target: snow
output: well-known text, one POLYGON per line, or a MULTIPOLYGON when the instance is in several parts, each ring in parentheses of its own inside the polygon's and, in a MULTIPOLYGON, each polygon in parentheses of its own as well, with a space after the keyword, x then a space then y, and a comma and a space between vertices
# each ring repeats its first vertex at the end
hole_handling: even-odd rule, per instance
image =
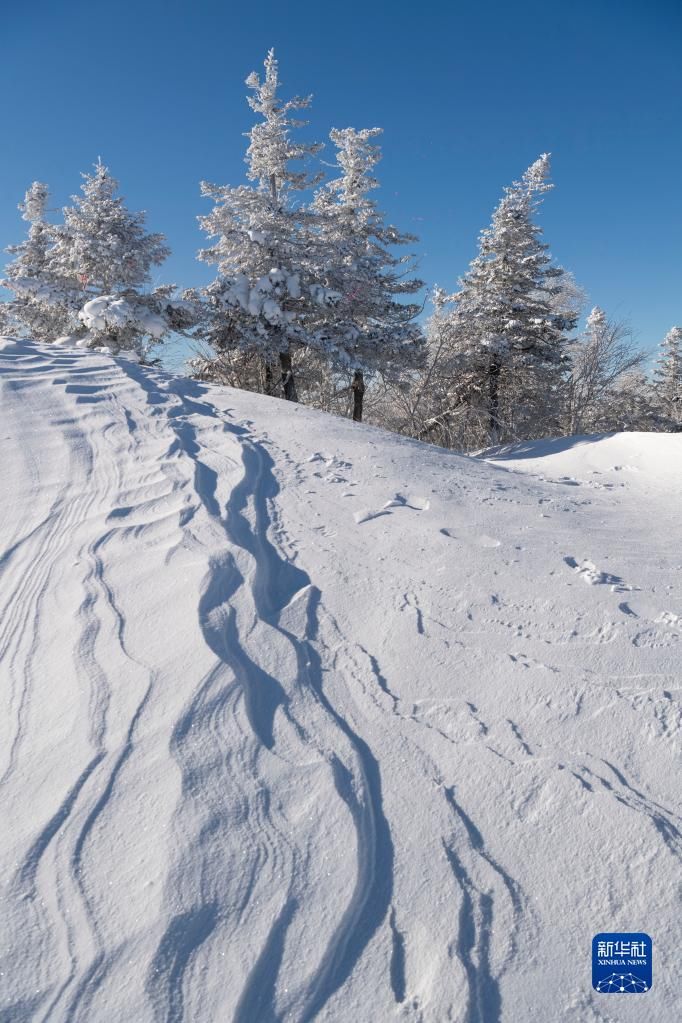
POLYGON ((595 489, 635 489, 642 493, 663 491, 670 496, 682 494, 682 477, 680 473, 680 457, 682 453, 682 435, 667 433, 631 433, 609 434, 556 439, 509 446, 485 453, 489 461, 507 468, 524 471, 555 482, 595 489))
POLYGON ((90 331, 104 332, 110 329, 121 330, 131 325, 155 339, 160 339, 168 330, 168 323, 165 318, 140 304, 127 301, 114 295, 101 295, 85 303, 82 310, 78 313, 79 318, 90 331))
POLYGON ((0 342, 0 426, 3 449, 0 530, 1 782, 0 1017, 14 1021, 335 1021, 648 1021, 666 1023, 680 1015, 675 957, 680 944, 680 668, 682 555, 679 512, 682 435, 631 434, 534 443, 470 459, 266 397, 184 381, 102 353, 7 340, 0 342), (654 939, 654 988, 643 996, 606 998, 590 988, 590 939, 600 931, 646 931, 654 939))
POLYGON ((20 297, 30 297, 48 307, 55 306, 64 300, 63 290, 56 285, 48 282, 43 282, 29 278, 19 278, 12 279, 11 284, 12 289, 20 297))
POLYGON ((295 299, 300 298, 300 280, 297 274, 288 275, 280 269, 274 268, 266 274, 257 279, 251 288, 247 275, 239 274, 227 281, 219 293, 219 300, 223 305, 234 308, 238 307, 255 317, 262 316, 269 324, 278 325, 288 322, 295 318, 295 314, 282 308, 280 301, 289 297, 295 299))
POLYGON ((76 335, 63 335, 55 338, 52 344, 59 347, 79 347, 78 343, 81 339, 76 335))
POLYGON ((309 290, 314 303, 323 308, 332 308, 338 305, 342 298, 341 293, 335 290, 327 288, 321 285, 315 284, 309 286, 309 290))

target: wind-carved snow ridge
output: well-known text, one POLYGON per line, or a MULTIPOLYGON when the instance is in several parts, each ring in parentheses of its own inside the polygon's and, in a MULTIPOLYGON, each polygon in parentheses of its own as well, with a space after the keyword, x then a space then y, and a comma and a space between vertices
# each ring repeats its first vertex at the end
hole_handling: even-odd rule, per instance
POLYGON ((322 961, 310 985, 310 995, 300 1017, 306 1021, 315 1018, 329 998, 345 981, 374 933, 384 919, 390 904, 393 885, 393 845, 389 825, 383 810, 381 779, 379 765, 368 744, 333 706, 324 692, 322 660, 312 643, 318 639, 321 604, 319 590, 311 587, 307 603, 306 642, 298 649, 299 671, 314 691, 320 704, 347 738, 357 758, 361 787, 357 784, 348 768, 332 753, 331 760, 337 792, 348 806, 353 818, 357 837, 357 876, 353 895, 328 944, 322 961))
POLYGON ((453 789, 447 789, 444 794, 455 815, 458 828, 463 827, 466 840, 458 845, 444 841, 445 851, 454 874, 463 891, 460 910, 458 944, 466 972, 469 991, 468 1021, 486 1020, 497 1021, 501 1019, 502 1003, 500 979, 507 965, 511 963, 518 950, 518 932, 524 912, 528 912, 526 900, 518 884, 495 860, 486 850, 481 833, 457 801, 453 789), (511 914, 508 932, 509 947, 505 961, 496 973, 491 962, 491 940, 495 930, 496 890, 501 884, 501 892, 508 900, 511 914), (492 878, 481 886, 464 864, 463 853, 484 869, 492 878))
MULTIPOLYGON (((651 933, 663 962, 682 942, 676 886, 682 854, 678 760, 682 721, 679 653, 682 636, 678 464, 682 437, 626 434, 571 444, 529 443, 494 466, 257 395, 175 379, 125 359, 10 340, 0 343, 0 439, 3 461, 0 495, 0 906, 0 1020, 15 1023, 276 1023, 384 1021, 477 1023, 602 1017, 603 996, 590 990, 585 930, 636 928, 651 933), (618 488, 556 485, 556 480, 586 480, 617 465, 633 466, 618 488)), ((675 978, 655 968, 645 1014, 654 1023, 675 1019, 675 978)))
MULTIPOLYGON (((351 769, 335 753, 325 749, 337 794, 349 808, 357 834, 357 879, 352 898, 330 939, 318 969, 308 982, 308 991, 299 996, 296 1017, 302 1021, 315 1018, 331 995, 341 986, 386 913, 390 900, 392 868, 392 846, 388 824, 382 812, 380 769, 367 744, 337 712, 324 693, 322 660, 310 642, 318 638, 320 595, 308 576, 280 555, 268 538, 269 525, 268 502, 275 501, 279 488, 272 471, 272 459, 262 447, 247 438, 243 438, 244 479, 233 489, 227 509, 226 531, 232 542, 250 553, 255 562, 251 585, 256 614, 289 642, 297 660, 297 686, 288 699, 273 678, 255 679, 254 690, 268 705, 248 714, 255 732, 265 747, 272 747, 272 720, 278 705, 285 705, 304 742, 314 742, 311 731, 317 719, 321 733, 334 724, 347 738, 356 762, 351 769), (302 636, 281 625, 282 612, 300 595, 305 609, 305 629, 302 636), (254 521, 251 527, 244 513, 249 496, 253 500, 254 521), (301 716, 306 718, 305 726, 296 714, 300 703, 306 704, 301 716)), ((274 990, 276 955, 269 970, 263 956, 248 979, 235 1017, 245 1023, 253 1018, 254 998, 264 1019, 275 1007, 263 1005, 263 988, 274 990)), ((296 900, 290 900, 284 908, 266 942, 279 945, 281 933, 295 910, 296 900)), ((228 646, 234 634, 232 629, 224 635, 228 646)))
MULTIPOLYGON (((307 575, 282 555, 269 539, 271 523, 268 509, 279 493, 272 457, 243 427, 225 422, 224 429, 241 447, 243 475, 232 487, 224 511, 217 500, 217 474, 199 458, 200 448, 189 416, 208 412, 202 403, 184 397, 181 405, 173 409, 170 421, 182 449, 195 463, 195 489, 209 515, 224 532, 229 552, 212 559, 199 606, 199 620, 207 644, 220 661, 207 677, 174 729, 171 748, 183 771, 186 793, 192 794, 198 782, 203 733, 234 701, 237 687, 242 692, 248 721, 260 746, 278 755, 273 726, 277 711, 282 708, 304 750, 311 743, 327 763, 337 797, 347 806, 356 832, 357 875, 353 893, 330 938, 319 965, 296 998, 296 1019, 314 1019, 334 992, 341 987, 387 913, 391 898, 393 850, 389 826, 383 813, 379 765, 366 742, 336 710, 324 691, 322 659, 313 645, 318 636, 321 596, 307 575), (275 676, 261 668, 249 632, 240 631, 236 607, 245 593, 254 619, 268 644, 284 641, 297 662, 296 685, 288 694, 275 676), (288 629, 281 621, 299 596, 305 611, 304 629, 288 629), (347 739, 350 764, 335 751, 334 728, 347 739), (320 746, 317 735, 333 732, 326 749, 320 746)), ((213 899, 174 916, 159 947, 147 986, 157 1006, 163 1006, 162 1018, 183 1019, 182 978, 192 956, 215 929, 219 902, 213 899)), ((274 1018, 274 1003, 266 1005, 266 992, 274 993, 284 932, 289 925, 300 900, 290 894, 266 939, 262 954, 245 983, 234 1019, 251 1021, 256 1005, 260 1018, 274 1018)), ((275 822, 267 820, 267 806, 260 826, 270 831, 272 844, 283 843, 275 822)), ((258 774, 259 746, 249 751, 250 769, 258 774)), ((125 370, 146 388, 144 372, 133 366, 125 370)), ((192 850, 193 868, 198 850, 192 850)))
MULTIPOLYGON (((113 532, 106 532, 82 549, 77 564, 84 564, 83 595, 77 618, 82 627, 74 648, 74 661, 89 694, 88 741, 93 754, 55 811, 29 847, 10 885, 22 908, 23 926, 35 935, 41 931, 46 938, 50 910, 38 891, 37 876, 56 841, 63 847, 62 831, 69 835, 69 851, 59 855, 57 913, 61 915, 66 930, 69 965, 67 976, 43 1010, 45 1019, 65 1013, 70 1018, 104 959, 95 913, 81 877, 81 859, 91 833, 112 794, 117 775, 133 748, 133 733, 151 689, 152 673, 126 649, 125 624, 104 573, 103 556, 113 532), (140 703, 133 709, 121 746, 112 734, 107 721, 110 698, 110 682, 95 650, 104 631, 115 636, 122 657, 147 678, 140 703), (97 949, 93 963, 78 983, 69 1005, 70 993, 89 948, 97 949)), ((45 523, 61 524, 62 547, 68 542, 70 530, 93 511, 93 497, 100 490, 107 495, 115 464, 106 431, 77 446, 69 444, 68 459, 72 478, 89 480, 92 485, 81 488, 85 499, 68 502, 57 496, 45 523)), ((32 620, 33 638, 25 659, 24 686, 17 710, 17 728, 3 780, 9 786, 25 741, 24 728, 26 715, 34 714, 37 679, 33 677, 32 663, 38 654, 42 601, 51 596, 48 586, 41 584, 32 620)), ((45 579, 57 574, 59 550, 47 545, 39 550, 35 575, 40 580, 44 565, 48 568, 45 579)), ((104 390, 99 384, 67 386, 64 393, 80 395, 104 390)), ((6 561, 19 552, 21 546, 32 540, 35 530, 9 549, 6 561)), ((65 356, 52 360, 52 365, 70 366, 74 357, 65 356)), ((17 650, 21 652, 21 637, 7 633, 17 650)))

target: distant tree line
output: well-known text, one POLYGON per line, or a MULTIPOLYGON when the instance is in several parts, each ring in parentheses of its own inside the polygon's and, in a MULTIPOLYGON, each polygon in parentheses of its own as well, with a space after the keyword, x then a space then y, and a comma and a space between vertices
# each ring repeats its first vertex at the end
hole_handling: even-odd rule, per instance
POLYGON ((29 227, 25 240, 7 249, 12 257, 1 282, 11 297, 0 305, 0 332, 112 352, 130 351, 150 362, 157 346, 178 333, 192 340, 196 351, 190 367, 197 378, 272 395, 386 427, 406 435, 463 451, 543 436, 626 430, 682 430, 682 327, 673 327, 662 342, 653 376, 644 374, 645 353, 636 348, 627 324, 612 320, 598 306, 589 313, 583 334, 575 335, 585 298, 569 272, 554 264, 535 218, 549 189, 550 158, 544 153, 505 192, 480 238, 478 252, 453 295, 432 289, 433 314, 423 322, 415 257, 403 251, 418 240, 388 224, 373 198, 380 128, 331 130, 336 157, 330 181, 314 165, 322 146, 297 142, 298 111, 310 106, 310 97, 280 100, 278 66, 271 50, 262 77, 254 72, 247 79, 249 104, 258 118, 248 135, 246 183, 235 186, 201 183, 202 194, 214 205, 199 221, 210 242, 198 258, 215 267, 215 278, 207 287, 179 292, 174 285, 151 288, 151 271, 170 255, 163 235, 147 232, 144 214, 129 212, 108 169, 99 161, 57 225, 47 220, 48 186, 34 181, 19 208, 29 227))

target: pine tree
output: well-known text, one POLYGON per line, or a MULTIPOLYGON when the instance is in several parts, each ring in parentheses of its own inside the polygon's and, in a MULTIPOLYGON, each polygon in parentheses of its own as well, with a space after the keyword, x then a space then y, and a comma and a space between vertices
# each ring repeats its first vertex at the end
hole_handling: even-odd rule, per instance
POLYGON ((278 65, 272 49, 266 58, 264 80, 254 71, 245 81, 252 94, 248 97, 249 107, 262 118, 246 135, 250 140, 246 156, 248 180, 254 185, 233 187, 202 183, 202 194, 214 200, 213 212, 199 220, 203 230, 217 241, 198 255, 203 261, 217 265, 218 277, 205 291, 213 313, 199 335, 209 345, 210 355, 195 365, 196 372, 206 378, 225 376, 225 364, 236 350, 252 364, 254 354, 261 369, 259 387, 267 393, 278 391, 274 364, 279 362, 281 391, 288 400, 297 400, 292 353, 297 347, 315 344, 314 330, 321 306, 332 304, 337 297, 317 288, 316 258, 319 249, 312 243, 310 213, 294 200, 297 194, 318 184, 320 177, 292 167, 316 154, 321 146, 293 141, 291 132, 305 124, 291 114, 310 105, 310 97, 280 101, 278 65))
POLYGON ((680 428, 682 424, 682 327, 673 326, 660 344, 660 351, 654 371, 654 389, 656 401, 659 410, 668 421, 676 428, 680 428))
POLYGON ((67 330, 79 307, 72 301, 58 302, 62 286, 52 255, 56 229, 46 220, 46 209, 49 196, 48 186, 40 182, 34 182, 26 193, 24 201, 19 206, 23 219, 30 224, 26 240, 6 250, 16 258, 6 267, 6 278, 0 283, 12 293, 14 298, 0 305, 1 329, 27 335, 39 341, 51 341, 67 330))
MULTIPOLYGON (((609 320, 602 308, 594 307, 588 317, 584 334, 569 346, 570 372, 566 379, 565 398, 566 410, 565 427, 570 435, 580 434, 588 430, 601 430, 612 415, 615 394, 620 394, 620 382, 644 361, 644 353, 633 348, 631 331, 625 323, 609 320)), ((631 374, 627 379, 635 379, 631 374)))
POLYGON ((549 155, 543 154, 506 192, 493 215, 491 225, 481 233, 479 254, 460 283, 460 291, 455 295, 452 328, 460 358, 473 378, 467 399, 472 406, 487 410, 487 443, 545 432, 557 426, 552 415, 565 364, 566 333, 575 327, 576 317, 574 310, 557 308, 556 297, 561 293, 564 270, 553 265, 546 244, 541 241, 542 230, 533 220, 544 194, 553 187, 549 181, 549 155))
POLYGON ((382 131, 378 128, 359 130, 332 130, 330 137, 337 150, 336 166, 340 176, 319 188, 312 206, 318 217, 317 229, 324 254, 322 276, 324 292, 337 296, 317 334, 318 345, 329 353, 333 368, 352 372, 353 420, 361 421, 365 388, 364 371, 399 371, 418 364, 423 355, 423 336, 414 319, 422 307, 400 301, 400 297, 413 294, 423 287, 422 282, 407 275, 413 267, 411 256, 393 256, 390 247, 416 241, 414 236, 400 233, 392 226, 387 226, 369 193, 379 185, 372 171, 381 157, 380 147, 371 143, 382 131))
POLYGON ((595 410, 595 414, 591 429, 600 432, 637 431, 656 431, 662 428, 656 397, 649 378, 637 368, 623 372, 602 395, 595 410))
POLYGON ((92 347, 106 347, 114 353, 125 347, 144 355, 149 342, 157 341, 167 332, 192 322, 190 303, 174 300, 171 285, 148 292, 151 267, 162 263, 169 253, 162 235, 145 232, 145 214, 128 212, 122 197, 115 196, 119 185, 99 160, 93 175, 84 174, 83 196, 73 196, 73 206, 63 209, 64 222, 58 226, 45 223, 46 187, 36 182, 28 194, 22 208, 31 225, 27 242, 14 248, 18 258, 8 269, 8 285, 17 295, 10 312, 24 330, 41 340, 52 341, 67 333, 76 344, 92 347))
POLYGON ((63 209, 64 225, 56 229, 57 241, 53 257, 54 263, 65 279, 76 278, 87 293, 100 295, 121 293, 128 290, 136 291, 149 285, 151 267, 161 264, 171 253, 162 235, 147 233, 145 229, 145 216, 144 212, 132 213, 126 208, 123 197, 116 195, 119 185, 100 160, 95 166, 95 174, 83 174, 82 196, 72 196, 73 206, 63 209))
POLYGON ((171 330, 176 316, 172 299, 173 288, 169 286, 148 291, 152 267, 161 264, 170 253, 162 234, 146 232, 144 212, 129 212, 122 197, 117 195, 119 185, 100 160, 95 166, 94 174, 83 174, 82 196, 73 196, 73 206, 64 209, 64 225, 56 229, 57 240, 53 254, 53 264, 71 288, 76 281, 81 287, 80 343, 92 347, 105 346, 115 354, 121 349, 133 349, 144 355, 149 345, 171 330))
POLYGON ((441 446, 461 450, 472 450, 486 442, 490 414, 483 394, 480 368, 472 359, 468 346, 462 343, 463 331, 452 300, 441 288, 435 287, 432 294, 434 310, 426 324, 426 365, 418 375, 409 391, 395 395, 410 419, 410 435, 437 443, 441 446))

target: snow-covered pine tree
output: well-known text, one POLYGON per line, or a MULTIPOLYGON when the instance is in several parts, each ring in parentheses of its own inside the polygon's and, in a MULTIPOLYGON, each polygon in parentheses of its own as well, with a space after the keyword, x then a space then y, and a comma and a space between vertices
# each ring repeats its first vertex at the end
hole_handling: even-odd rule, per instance
POLYGON ((669 421, 662 423, 654 389, 649 378, 640 370, 636 368, 620 374, 611 387, 606 390, 599 400, 591 429, 598 432, 639 431, 645 432, 662 430, 670 426, 669 421))
POLYGON ((64 223, 54 230, 56 242, 51 252, 51 268, 61 282, 65 298, 71 302, 74 290, 78 288, 80 328, 73 330, 81 344, 91 347, 105 346, 115 353, 122 349, 133 349, 143 355, 149 344, 157 341, 183 317, 182 304, 172 302, 172 287, 160 287, 149 293, 151 267, 161 264, 170 253, 162 234, 146 232, 144 212, 129 212, 122 197, 117 195, 118 183, 99 160, 92 174, 83 174, 82 195, 72 197, 73 205, 64 209, 64 223))
POLYGON ((145 212, 132 213, 126 208, 124 198, 116 195, 119 185, 99 159, 92 174, 83 174, 82 196, 72 196, 73 206, 63 209, 64 224, 57 229, 57 243, 54 255, 55 266, 62 268, 65 278, 75 274, 86 290, 92 288, 98 294, 119 293, 128 289, 139 289, 149 283, 151 267, 162 263, 170 253, 163 235, 148 233, 145 229, 145 212))
POLYGON ((292 116, 294 111, 307 108, 312 98, 294 98, 285 102, 279 98, 279 73, 273 49, 266 57, 264 80, 254 71, 246 80, 249 106, 262 118, 248 133, 247 178, 255 184, 234 187, 201 183, 202 194, 214 200, 212 213, 199 218, 202 229, 216 242, 199 253, 199 259, 218 266, 218 277, 205 291, 213 313, 198 335, 209 347, 210 355, 195 362, 195 372, 205 378, 228 379, 225 367, 235 351, 252 362, 254 354, 261 369, 260 389, 268 393, 283 393, 288 400, 297 400, 292 353, 296 347, 317 344, 313 334, 322 306, 334 304, 336 296, 319 289, 316 261, 318 250, 311 237, 311 214, 295 200, 297 194, 316 185, 321 177, 293 167, 317 153, 322 146, 292 140, 292 131, 306 124, 292 116), (281 386, 277 387, 275 366, 278 362, 281 386))
POLYGON ((556 296, 561 293, 564 271, 553 264, 534 218, 544 194, 553 187, 549 180, 549 155, 543 154, 505 193, 493 215, 491 225, 481 233, 479 253, 461 282, 454 300, 452 329, 462 361, 473 379, 469 394, 462 399, 487 412, 488 428, 483 443, 541 434, 557 427, 552 414, 565 365, 566 334, 575 327, 577 317, 573 309, 557 309, 556 296))
POLYGON ((16 257, 6 268, 6 278, 0 282, 14 297, 0 305, 0 329, 30 336, 39 341, 52 341, 67 329, 78 309, 73 303, 55 301, 63 288, 51 255, 55 229, 46 219, 46 209, 49 196, 48 186, 40 182, 34 182, 26 192, 24 201, 19 206, 23 219, 30 224, 26 239, 21 243, 8 247, 7 252, 16 257))
POLYGON ((421 310, 421 305, 399 301, 402 297, 416 293, 424 283, 410 275, 414 257, 393 255, 391 247, 417 241, 413 235, 399 233, 395 227, 386 224, 369 193, 379 185, 372 171, 381 157, 380 147, 371 141, 381 134, 380 128, 358 130, 348 128, 331 130, 330 137, 337 150, 336 161, 339 176, 321 187, 316 194, 313 208, 318 217, 316 227, 322 247, 322 293, 338 296, 317 332, 318 345, 329 353, 333 370, 352 373, 353 419, 361 422, 365 387, 364 372, 379 370, 387 374, 419 365, 423 355, 423 334, 414 319, 421 310))
POLYGON ((661 342, 659 354, 654 371, 654 390, 656 403, 661 414, 676 428, 682 427, 682 327, 673 326, 661 342))
POLYGON ((568 347, 570 369, 565 386, 565 429, 571 436, 587 431, 605 429, 604 423, 613 420, 614 395, 622 393, 617 386, 620 380, 643 363, 645 355, 633 347, 631 331, 625 323, 609 319, 601 308, 595 306, 587 318, 585 331, 579 339, 568 347))
POLYGON ((470 450, 481 446, 487 437, 489 414, 485 399, 481 394, 481 374, 479 365, 473 362, 470 352, 462 342, 463 332, 451 298, 438 286, 432 292, 433 313, 426 323, 426 363, 407 392, 396 392, 395 397, 408 415, 411 435, 423 440, 429 440, 442 446, 459 450, 470 450))

